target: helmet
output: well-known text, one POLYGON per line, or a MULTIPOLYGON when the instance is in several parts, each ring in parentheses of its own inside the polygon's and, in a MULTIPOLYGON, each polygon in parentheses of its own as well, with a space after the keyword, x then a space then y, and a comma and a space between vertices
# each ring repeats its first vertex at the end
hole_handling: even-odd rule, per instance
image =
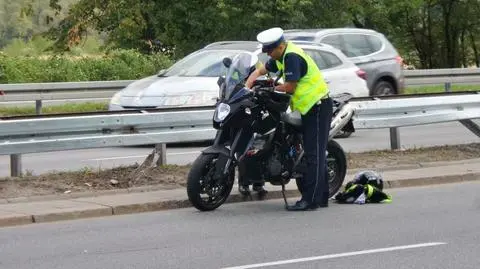
POLYGON ((365 170, 359 172, 355 174, 353 181, 355 184, 359 184, 363 185, 368 184, 375 187, 380 190, 383 190, 383 177, 378 173, 374 171, 369 170, 365 170))

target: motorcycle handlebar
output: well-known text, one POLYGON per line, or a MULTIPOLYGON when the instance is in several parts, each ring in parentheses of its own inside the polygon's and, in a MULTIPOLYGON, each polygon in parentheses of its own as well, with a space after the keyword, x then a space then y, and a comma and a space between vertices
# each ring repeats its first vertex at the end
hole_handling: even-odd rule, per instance
POLYGON ((262 91, 273 92, 275 91, 275 87, 268 87, 262 86, 264 87, 260 86, 254 86, 252 90, 256 91, 254 92, 262 91))

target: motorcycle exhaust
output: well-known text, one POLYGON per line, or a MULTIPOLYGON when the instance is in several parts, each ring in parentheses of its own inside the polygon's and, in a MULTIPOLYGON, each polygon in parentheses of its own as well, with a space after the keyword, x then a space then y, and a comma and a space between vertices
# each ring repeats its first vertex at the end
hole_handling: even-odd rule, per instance
POLYGON ((350 121, 354 114, 354 109, 352 105, 350 104, 345 104, 340 110, 334 117, 331 122, 329 134, 329 140, 331 139, 350 121))

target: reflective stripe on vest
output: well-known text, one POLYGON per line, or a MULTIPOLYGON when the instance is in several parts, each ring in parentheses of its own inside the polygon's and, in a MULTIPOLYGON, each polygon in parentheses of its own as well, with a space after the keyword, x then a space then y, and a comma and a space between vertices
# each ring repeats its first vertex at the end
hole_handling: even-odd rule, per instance
MULTIPOLYGON (((322 74, 316 64, 308 54, 304 53, 304 51, 289 41, 281 62, 277 60, 276 63, 279 71, 284 71, 284 65, 285 55, 292 52, 296 53, 306 61, 307 65, 307 71, 304 77, 301 78, 298 82, 292 97, 291 107, 292 111, 297 110, 303 115, 304 115, 323 97, 328 93, 328 88, 322 74)), ((285 78, 285 72, 283 72, 283 80, 286 81, 285 78)))

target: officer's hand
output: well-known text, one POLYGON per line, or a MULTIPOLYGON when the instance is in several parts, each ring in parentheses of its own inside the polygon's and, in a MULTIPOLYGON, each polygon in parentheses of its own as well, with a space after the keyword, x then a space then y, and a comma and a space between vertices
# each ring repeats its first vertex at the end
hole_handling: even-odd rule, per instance
POLYGON ((251 90, 255 92, 259 90, 261 87, 260 85, 255 85, 257 86, 254 86, 251 90))

